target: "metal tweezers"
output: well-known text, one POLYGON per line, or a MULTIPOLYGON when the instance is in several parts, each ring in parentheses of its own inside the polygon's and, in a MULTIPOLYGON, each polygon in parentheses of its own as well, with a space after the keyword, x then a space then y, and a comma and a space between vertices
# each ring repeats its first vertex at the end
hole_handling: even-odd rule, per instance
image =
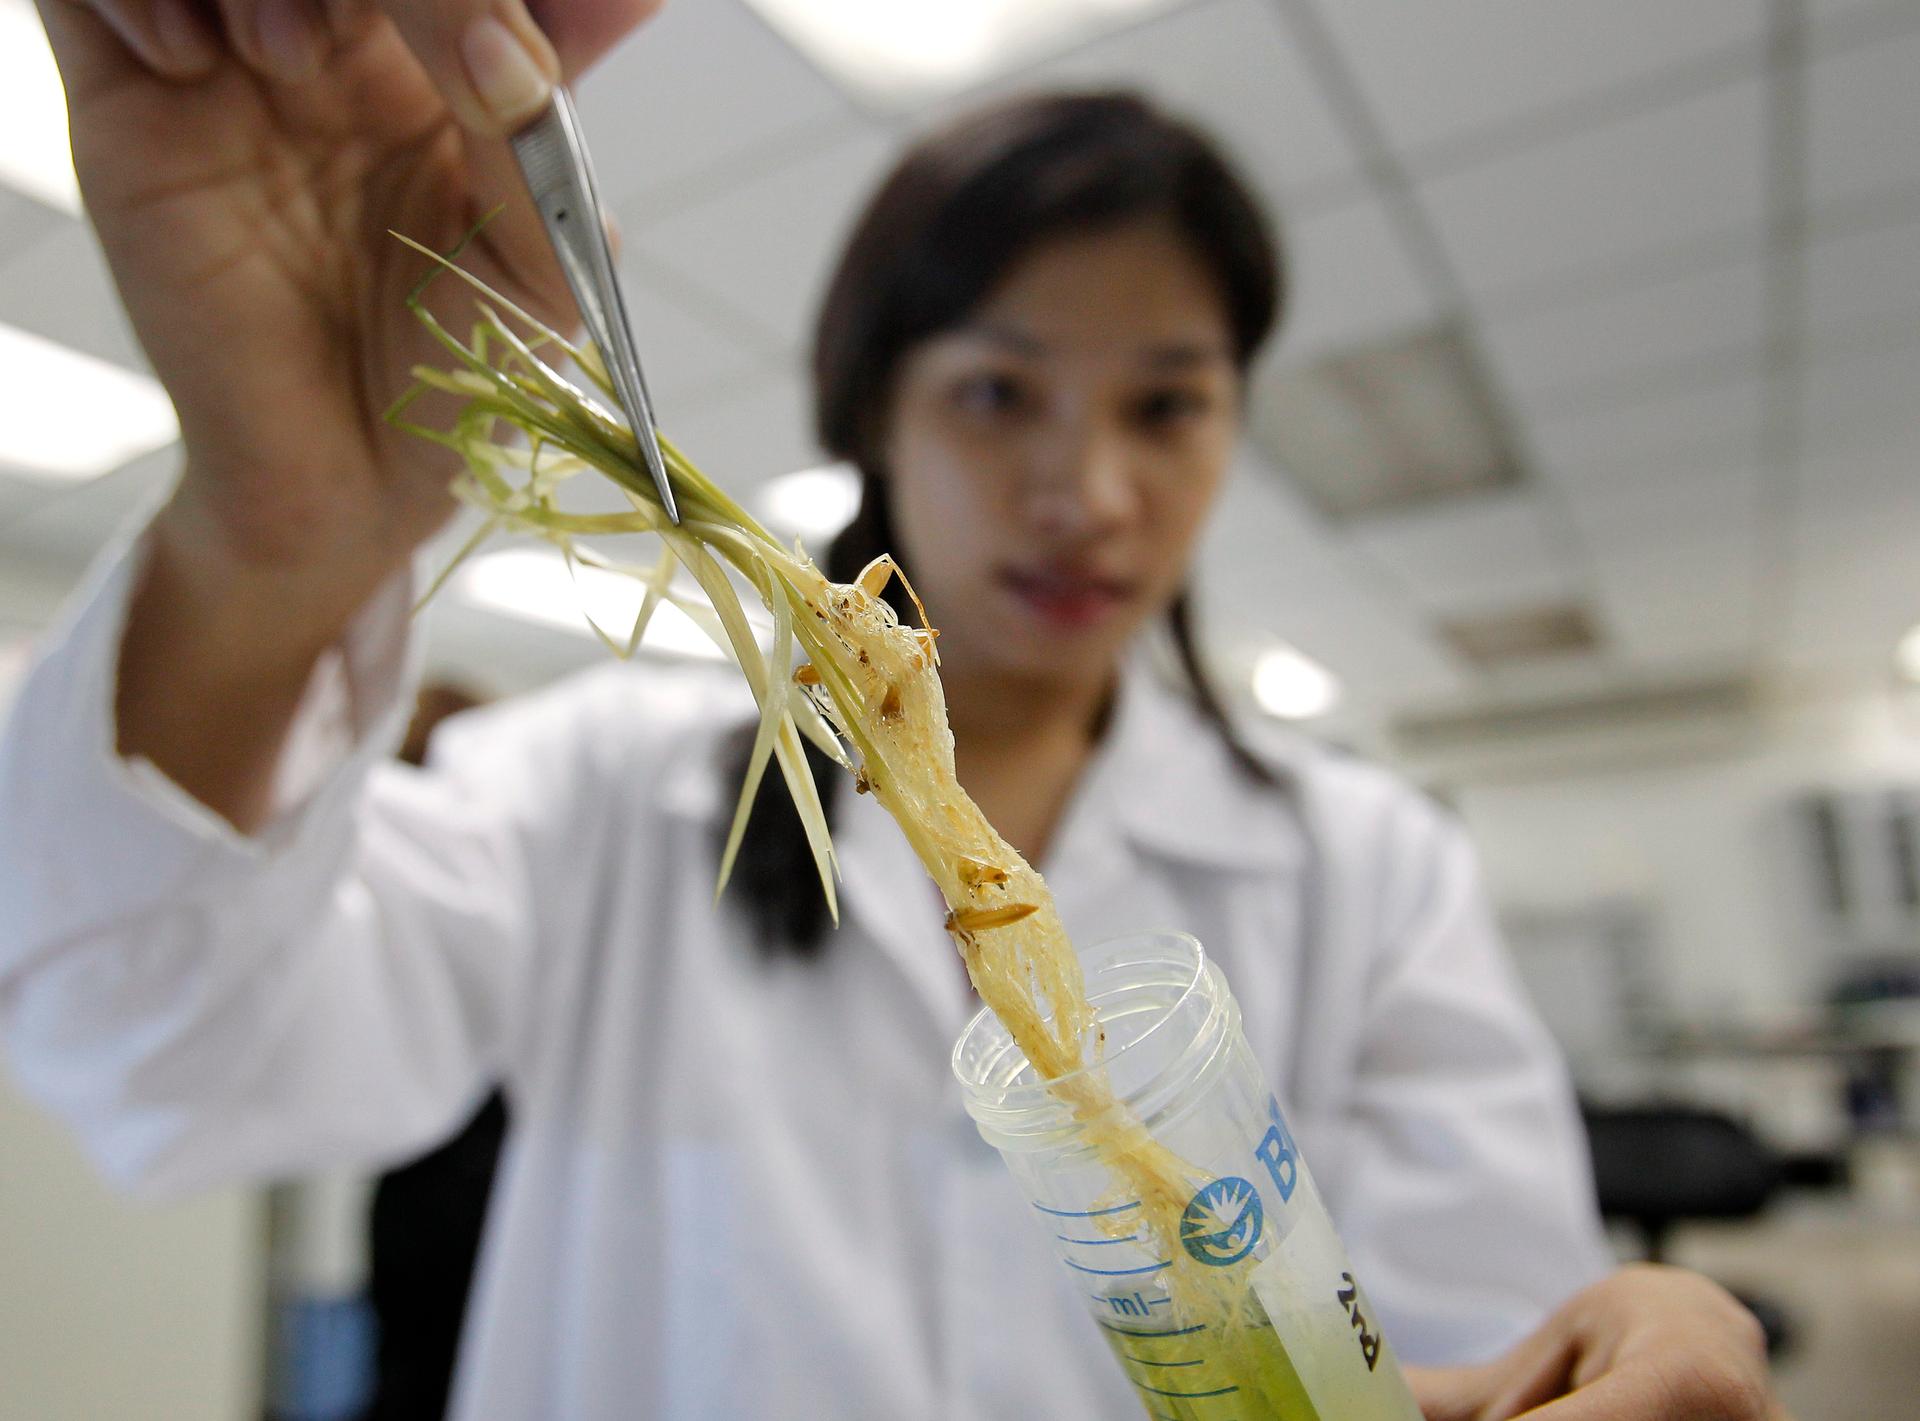
POLYGON ((564 87, 556 87, 547 109, 510 138, 511 145, 589 333, 600 352, 669 520, 680 522, 613 259, 585 141, 570 95, 564 87))

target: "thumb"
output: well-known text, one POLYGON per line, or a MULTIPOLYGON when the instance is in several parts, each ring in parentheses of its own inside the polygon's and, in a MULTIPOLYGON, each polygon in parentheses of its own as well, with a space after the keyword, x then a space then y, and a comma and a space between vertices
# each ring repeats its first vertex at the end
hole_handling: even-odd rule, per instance
POLYGON ((382 0, 382 8, 465 128, 488 135, 504 135, 535 115, 563 75, 558 55, 521 0, 382 0))
POLYGON ((563 70, 569 79, 586 70, 632 30, 662 8, 663 0, 531 0, 533 15, 558 52, 563 70))
POLYGON ((539 22, 521 0, 380 0, 384 10, 464 126, 477 133, 503 136, 531 118, 549 98, 553 85, 580 73, 661 6, 662 0, 543 0, 539 22))

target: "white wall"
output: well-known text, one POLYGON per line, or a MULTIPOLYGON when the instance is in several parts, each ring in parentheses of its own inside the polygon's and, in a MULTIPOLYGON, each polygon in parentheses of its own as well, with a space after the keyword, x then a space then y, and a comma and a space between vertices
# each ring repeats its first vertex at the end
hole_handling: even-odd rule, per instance
MULTIPOLYGON (((166 1207, 139 1206, 107 1189, 66 1132, 18 1096, 0 1072, 0 1421, 94 1421, 98 1418, 139 1418, 143 1421, 250 1421, 259 1414, 263 1292, 266 1278, 264 1205, 258 1191, 221 1193, 166 1207)), ((0 619, 0 719, 24 657, 24 646, 0 619)), ((31 625, 50 599, 30 599, 31 625)))
POLYGON ((139 1418, 143 1421, 251 1421, 258 1413, 265 1219, 256 1193, 227 1192, 161 1208, 136 1205, 105 1188, 65 1132, 22 1101, 0 1079, 0 1421, 93 1421, 97 1418, 139 1418))
POLYGON ((1787 807, 1793 798, 1811 789, 1920 783, 1920 704, 1882 689, 1863 689, 1847 695, 1774 704, 1740 732, 1701 739, 1692 750, 1611 745, 1604 763, 1500 771, 1486 766, 1445 782, 1480 846, 1493 895, 1504 908, 1559 910, 1611 899, 1639 899, 1654 909, 1663 984, 1673 1012, 1684 1017, 1755 1023, 1785 1018, 1823 984, 1833 959, 1810 900, 1806 866, 1787 807))

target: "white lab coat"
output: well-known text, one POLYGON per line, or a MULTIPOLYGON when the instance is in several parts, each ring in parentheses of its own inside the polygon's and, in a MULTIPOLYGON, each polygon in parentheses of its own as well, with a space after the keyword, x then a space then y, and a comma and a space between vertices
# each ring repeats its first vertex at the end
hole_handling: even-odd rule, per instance
MULTIPOLYGON (((0 1035, 19 1083, 73 1126, 111 1177, 164 1193, 328 1164, 396 1161, 436 1142, 503 1080, 515 1119, 498 1178, 455 1395, 460 1418, 937 1418, 964 1421, 1129 1417, 1139 1407, 1011 1180, 963 1115, 947 1052, 973 1006, 930 885, 895 828, 867 797, 843 795, 839 832, 845 924, 820 962, 762 961, 736 905, 712 903, 717 839, 732 803, 715 748, 750 709, 730 674, 655 666, 611 667, 445 726, 428 774, 385 763, 407 709, 403 587, 371 607, 308 696, 271 827, 243 840, 145 765, 111 755, 111 672, 135 554, 104 563, 27 680, 0 750, 0 1035)), ((1070 929, 1083 941, 1154 927, 1193 931, 1225 967, 1246 1024, 1390 1337, 1408 1361, 1478 1360, 1504 1348, 1607 1265, 1564 1071, 1503 961, 1468 845, 1447 815, 1379 770, 1293 740, 1269 748, 1299 786, 1294 802, 1242 779, 1186 705, 1136 671, 1044 867, 1070 929)))

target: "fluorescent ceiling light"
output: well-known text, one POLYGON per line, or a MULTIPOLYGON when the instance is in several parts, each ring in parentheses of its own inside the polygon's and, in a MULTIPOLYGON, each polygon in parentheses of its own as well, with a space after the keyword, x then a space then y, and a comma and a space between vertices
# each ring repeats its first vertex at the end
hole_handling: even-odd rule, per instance
POLYGON ((1895 664, 1898 674, 1907 681, 1920 684, 1920 624, 1916 624, 1898 642, 1895 653, 1895 664))
POLYGON ((833 464, 799 470, 773 478, 762 486, 755 501, 763 517, 776 532, 810 541, 821 541, 839 532, 854 517, 860 502, 859 477, 849 465, 833 464))
POLYGON ((160 384, 147 377, 14 327, 0 324, 0 388, 6 389, 8 409, 19 412, 0 423, 0 469, 56 479, 83 479, 98 476, 174 441, 180 433, 173 408, 160 384))
MULTIPOLYGON (((470 604, 532 622, 591 637, 594 633, 586 618, 590 616, 611 638, 623 641, 629 634, 644 597, 644 588, 632 577, 596 568, 575 565, 571 572, 559 553, 539 548, 509 549, 476 558, 459 576, 456 584, 461 597, 470 604)), ((689 617, 672 603, 661 603, 652 614, 642 645, 649 650, 670 655, 723 660, 723 654, 689 617)))
POLYGON ((43 28, 29 0, 0 0, 0 135, 0 181, 50 206, 76 216, 81 212, 81 201, 71 159, 64 89, 43 28))
POLYGON ((1337 706, 1341 697, 1340 682, 1327 668, 1290 645, 1280 642, 1262 653, 1255 663, 1252 681, 1254 699, 1268 714, 1287 720, 1307 720, 1326 714, 1337 706))
POLYGON ((887 106, 903 107, 962 90, 1006 70, 1083 41, 1125 19, 1166 7, 1172 0, 748 0, 766 19, 825 71, 860 96, 887 106))

